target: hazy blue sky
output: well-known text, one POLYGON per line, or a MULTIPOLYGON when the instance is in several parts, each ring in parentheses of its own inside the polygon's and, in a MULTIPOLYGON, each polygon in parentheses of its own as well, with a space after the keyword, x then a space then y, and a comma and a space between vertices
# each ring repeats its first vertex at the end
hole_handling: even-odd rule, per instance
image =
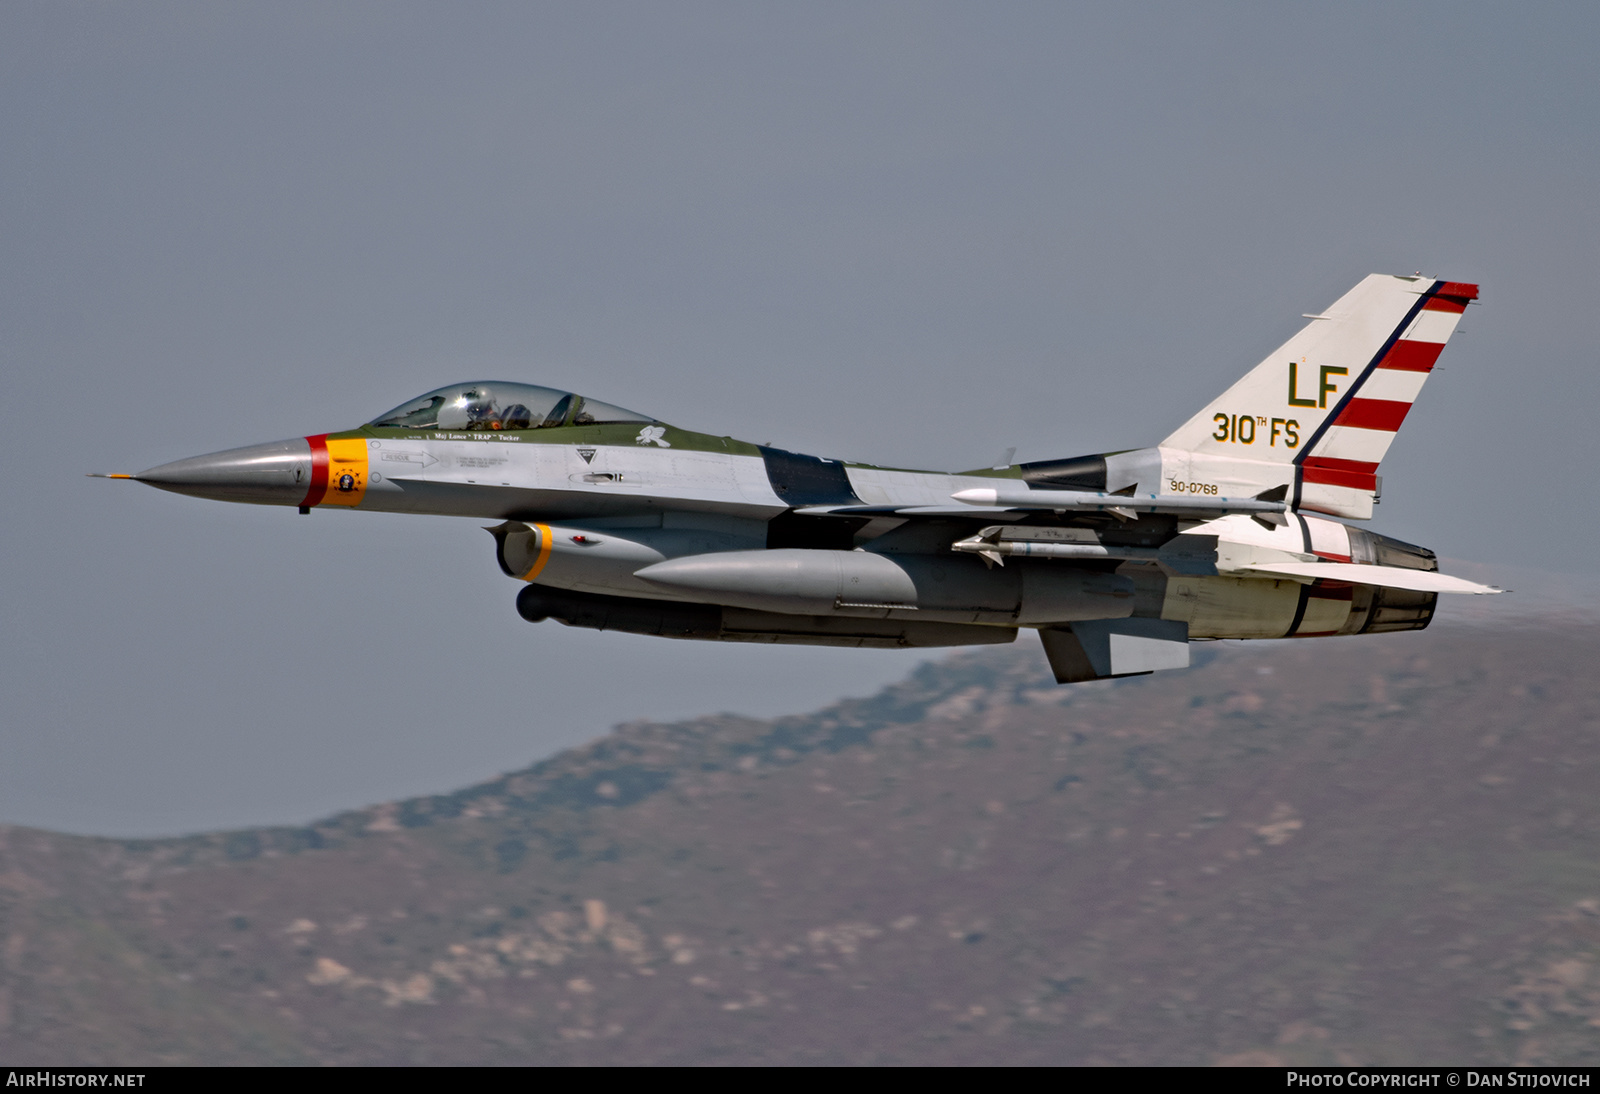
POLYGON ((1031 460, 1154 443, 1367 272, 1423 272, 1485 286, 1384 465, 1385 498, 1373 528, 1476 562, 1578 572, 1593 567, 1595 362, 1600 9, 1591 4, 354 4, 274 3, 0 5, 0 339, 10 408, 5 440, 0 820, 103 833, 158 833, 310 817, 396 795, 441 791, 515 767, 629 717, 800 710, 899 677, 916 655, 679 643, 521 623, 486 536, 468 521, 227 506, 82 477, 255 442, 348 427, 427 389, 456 380, 499 377, 573 388, 693 428, 830 455, 941 469, 982 465, 1011 445, 1031 460))

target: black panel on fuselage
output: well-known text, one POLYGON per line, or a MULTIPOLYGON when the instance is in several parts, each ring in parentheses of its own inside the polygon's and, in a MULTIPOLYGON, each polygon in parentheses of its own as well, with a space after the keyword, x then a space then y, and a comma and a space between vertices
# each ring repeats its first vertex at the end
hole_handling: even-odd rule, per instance
POLYGON ((1107 462, 1103 456, 1093 455, 1073 458, 1020 464, 1018 469, 1030 488, 1078 490, 1095 492, 1104 491, 1107 485, 1107 462))
POLYGON ((790 507, 830 505, 858 505, 863 503, 853 491, 844 466, 841 462, 760 446, 772 490, 790 507))

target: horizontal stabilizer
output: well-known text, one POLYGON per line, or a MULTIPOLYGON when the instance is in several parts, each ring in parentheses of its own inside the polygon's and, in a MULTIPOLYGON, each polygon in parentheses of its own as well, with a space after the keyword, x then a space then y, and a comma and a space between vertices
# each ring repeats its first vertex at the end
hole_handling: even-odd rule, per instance
POLYGON ((1424 592, 1478 594, 1497 594, 1504 590, 1435 572, 1399 567, 1346 563, 1320 562, 1285 562, 1247 565, 1238 569, 1259 573, 1286 576, 1306 581, 1321 578, 1360 584, 1424 592))

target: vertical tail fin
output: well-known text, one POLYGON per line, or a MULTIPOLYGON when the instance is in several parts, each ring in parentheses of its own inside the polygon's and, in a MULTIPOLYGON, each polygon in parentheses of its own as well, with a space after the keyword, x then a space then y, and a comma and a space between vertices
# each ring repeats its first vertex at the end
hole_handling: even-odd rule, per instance
POLYGON ((1249 373, 1160 444, 1165 481, 1225 481, 1234 489, 1288 487, 1295 506, 1360 520, 1370 516, 1376 492, 1376 470, 1467 304, 1478 297, 1477 285, 1421 278, 1372 275, 1366 278, 1249 373))

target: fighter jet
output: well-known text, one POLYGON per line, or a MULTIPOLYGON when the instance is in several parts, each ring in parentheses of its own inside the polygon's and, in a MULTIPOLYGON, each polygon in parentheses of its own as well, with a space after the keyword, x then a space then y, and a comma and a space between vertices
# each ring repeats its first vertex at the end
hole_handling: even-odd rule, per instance
POLYGON ((1439 573, 1435 552, 1346 523, 1369 520, 1380 493, 1379 465, 1466 307, 1478 299, 1478 286, 1417 276, 1369 275, 1155 447, 952 472, 903 470, 824 458, 692 431, 596 399, 524 383, 489 381, 442 386, 352 429, 180 459, 125 478, 191 496, 252 504, 451 515, 489 520, 500 570, 522 584, 515 607, 526 620, 685 639, 871 647, 934 647, 1013 642, 1020 628, 1038 631, 1057 680, 1065 684, 1187 667, 1194 640, 1300 638, 1422 629, 1431 621, 1439 594, 1500 591, 1439 573))

